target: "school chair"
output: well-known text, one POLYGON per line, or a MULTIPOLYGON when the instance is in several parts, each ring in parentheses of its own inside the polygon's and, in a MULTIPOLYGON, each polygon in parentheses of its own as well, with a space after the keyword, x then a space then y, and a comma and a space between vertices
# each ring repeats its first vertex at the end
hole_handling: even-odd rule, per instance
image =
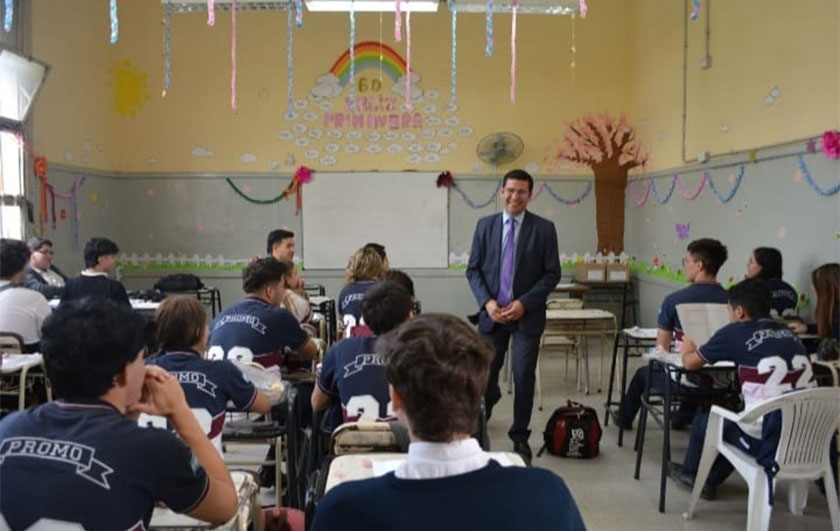
POLYGON ((24 352, 24 345, 22 337, 18 333, 10 332, 0 331, 0 352, 12 354, 20 354, 24 352))
POLYGON ((720 453, 746 481, 749 486, 747 531, 766 531, 769 527, 772 508, 770 501, 771 489, 781 481, 792 481, 788 494, 789 509, 794 514, 801 515, 807 503, 809 480, 823 479, 833 529, 840 529, 840 508, 829 459, 829 445, 840 421, 840 388, 817 388, 786 393, 738 414, 717 406, 711 408, 702 456, 685 518, 692 519, 699 496, 715 460, 720 453), (770 483, 763 467, 751 456, 723 440, 724 422, 728 420, 740 424, 754 423, 774 411, 781 411, 781 433, 775 457, 779 470, 770 483))
MULTIPOLYGON (((551 329, 547 327, 540 339, 539 352, 537 359, 536 378, 536 386, 538 397, 538 410, 543 411, 543 398, 541 380, 541 360, 546 348, 551 348, 558 349, 565 353, 565 366, 564 377, 568 377, 569 361, 570 354, 574 353, 576 361, 577 381, 580 382, 580 357, 579 342, 566 336, 553 333, 551 329)), ((552 299, 547 301, 546 306, 546 310, 557 309, 581 309, 583 306, 583 299, 566 298, 568 299, 552 299)))
POLYGON ((3 354, 3 359, 0 365, 0 373, 3 377, 0 381, 0 395, 18 396, 18 410, 25 410, 27 393, 33 392, 35 383, 43 380, 47 401, 52 401, 52 395, 51 386, 45 372, 42 354, 23 354, 24 344, 21 335, 11 332, 0 332, 0 350, 3 354))

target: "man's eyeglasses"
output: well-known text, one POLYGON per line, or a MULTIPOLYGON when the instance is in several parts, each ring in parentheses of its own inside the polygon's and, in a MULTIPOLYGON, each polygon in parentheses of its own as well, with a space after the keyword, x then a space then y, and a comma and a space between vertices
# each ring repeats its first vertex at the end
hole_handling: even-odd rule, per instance
POLYGON ((45 250, 39 249, 34 252, 37 252, 43 254, 50 255, 50 256, 54 255, 54 251, 50 250, 45 250))

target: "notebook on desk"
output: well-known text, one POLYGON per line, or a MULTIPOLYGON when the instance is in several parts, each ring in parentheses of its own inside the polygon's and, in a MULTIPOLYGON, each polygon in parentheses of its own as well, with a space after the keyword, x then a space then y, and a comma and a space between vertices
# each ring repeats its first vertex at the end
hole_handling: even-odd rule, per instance
POLYGON ((701 346, 707 342, 715 332, 730 322, 727 304, 695 303, 677 304, 677 312, 683 331, 684 337, 692 340, 696 345, 701 346))

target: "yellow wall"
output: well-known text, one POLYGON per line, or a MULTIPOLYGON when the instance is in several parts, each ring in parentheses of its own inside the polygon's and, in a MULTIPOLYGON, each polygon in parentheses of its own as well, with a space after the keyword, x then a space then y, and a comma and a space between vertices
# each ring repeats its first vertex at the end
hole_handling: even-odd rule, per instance
MULTIPOLYGON (((730 0, 711 3, 710 36, 711 69, 703 70, 699 65, 704 54, 705 10, 710 3, 705 0, 699 21, 689 22, 686 158, 695 159, 700 150, 718 154, 755 148, 821 134, 825 130, 840 127, 840 3, 836 0, 813 0, 794 2, 779 0, 730 0), (781 94, 769 106, 764 99, 777 86, 781 94), (725 123, 729 132, 721 130, 725 123)), ((631 121, 638 126, 652 154, 650 170, 682 166, 681 149, 683 3, 665 0, 635 0, 632 18, 630 85, 632 89, 631 121)))
MULTIPOLYGON (((207 28, 204 14, 173 14, 172 41, 172 88, 163 99, 163 9, 157 0, 120 2, 120 41, 109 45, 107 0, 33 0, 33 54, 53 67, 35 111, 35 148, 54 162, 125 171, 204 171, 211 172, 287 170, 284 159, 291 152, 297 163, 324 169, 319 160, 305 159, 305 150, 316 148, 323 157, 328 138, 314 140, 304 149, 277 138, 278 132, 292 129, 286 119, 285 13, 239 12, 239 107, 234 113, 229 106, 229 13, 219 11, 215 28, 207 28), (213 152, 212 158, 193 155, 197 146, 213 152), (256 162, 243 163, 243 154, 255 154, 256 162)), ((652 154, 649 170, 682 166, 681 148, 683 4, 672 0, 590 0, 589 18, 576 24, 578 58, 573 78, 569 65, 570 18, 564 17, 520 16, 518 48, 518 105, 508 103, 510 15, 496 16, 496 54, 484 57, 484 18, 480 13, 459 16, 458 92, 460 109, 454 138, 431 140, 458 141, 458 146, 435 163, 407 163, 407 152, 367 154, 364 130, 358 155, 339 153, 333 170, 449 169, 457 174, 489 172, 490 168, 476 166, 475 144, 487 133, 512 130, 525 140, 526 150, 516 165, 541 164, 547 148, 563 135, 564 122, 588 111, 626 112, 652 154), (456 130, 468 124, 475 132, 460 138, 456 130)), ((838 0, 810 0, 793 4, 780 0, 733 0, 711 3, 711 69, 700 70, 707 0, 700 20, 689 24, 687 157, 704 150, 716 154, 816 135, 827 129, 840 127, 840 8, 838 0), (764 99, 775 86, 782 92, 771 106, 764 99)), ((316 80, 347 47, 348 16, 305 12, 304 27, 295 32, 295 99, 305 99, 316 80)), ((412 68, 421 75, 421 87, 439 92, 438 108, 449 100, 449 15, 442 7, 438 14, 413 16, 412 68)), ((377 14, 358 14, 357 41, 379 39, 377 14)), ((404 56, 406 43, 393 43, 393 15, 383 16, 383 40, 404 56)))

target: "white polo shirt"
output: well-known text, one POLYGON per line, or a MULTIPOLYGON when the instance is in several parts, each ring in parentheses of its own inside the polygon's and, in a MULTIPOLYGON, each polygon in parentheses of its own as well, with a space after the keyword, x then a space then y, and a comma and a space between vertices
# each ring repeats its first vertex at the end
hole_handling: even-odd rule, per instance
POLYGON ((26 288, 17 286, 9 288, 2 288, 10 282, 3 279, 0 284, 0 331, 17 333, 22 337, 25 345, 40 343, 41 327, 45 319, 52 312, 45 297, 39 292, 26 288))

